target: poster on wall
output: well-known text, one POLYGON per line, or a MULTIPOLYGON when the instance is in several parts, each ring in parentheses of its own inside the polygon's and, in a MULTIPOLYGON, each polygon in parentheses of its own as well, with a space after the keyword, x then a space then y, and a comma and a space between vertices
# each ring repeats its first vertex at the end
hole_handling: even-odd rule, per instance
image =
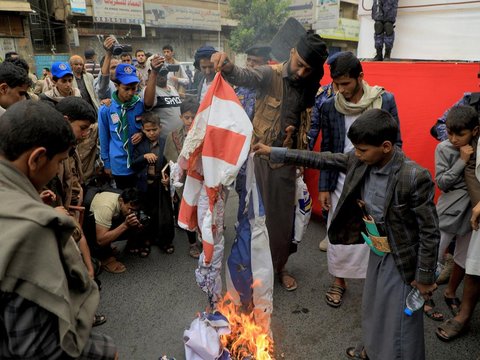
POLYGON ((340 0, 316 0, 316 17, 315 21, 313 25, 313 29, 331 29, 336 28, 338 23, 339 17, 340 4, 340 0))
POLYGON ((0 38, 0 60, 3 60, 3 57, 5 53, 10 52, 15 52, 16 50, 15 46, 15 42, 13 38, 0 38))
POLYGON ((72 13, 81 14, 86 14, 86 1, 84 0, 70 0, 71 10, 72 13))
POLYGON ((290 16, 294 17, 298 21, 302 24, 312 24, 313 20, 314 8, 315 0, 291 0, 291 5, 287 8, 290 12, 290 16))
POLYGON ((136 24, 144 24, 143 0, 92 0, 94 16, 94 21, 98 22, 109 23, 136 24))
POLYGON ((145 22, 146 26, 156 27, 175 28, 192 29, 218 31, 221 31, 221 21, 220 12, 216 10, 193 7, 177 6, 145 2, 145 22))

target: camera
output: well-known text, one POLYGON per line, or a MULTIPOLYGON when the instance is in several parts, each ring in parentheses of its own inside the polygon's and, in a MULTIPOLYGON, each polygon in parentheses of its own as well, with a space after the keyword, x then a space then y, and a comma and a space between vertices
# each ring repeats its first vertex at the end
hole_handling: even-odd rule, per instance
POLYGON ((164 62, 162 66, 156 69, 155 69, 158 73, 159 75, 163 76, 167 76, 168 72, 174 72, 179 71, 180 67, 180 65, 173 64, 169 64, 164 62))
POLYGON ((112 54, 116 56, 118 56, 122 54, 123 53, 128 53, 132 52, 132 47, 131 45, 123 44, 114 44, 112 48, 112 54))
POLYGON ((141 225, 146 226, 148 225, 151 219, 151 217, 146 214, 143 210, 139 210, 135 212, 135 214, 136 216, 141 225))
POLYGON ((132 52, 132 46, 127 44, 120 44, 116 38, 115 36, 111 35, 109 36, 115 39, 115 42, 113 46, 112 47, 112 53, 114 56, 118 56, 122 54, 123 53, 128 53, 132 52))

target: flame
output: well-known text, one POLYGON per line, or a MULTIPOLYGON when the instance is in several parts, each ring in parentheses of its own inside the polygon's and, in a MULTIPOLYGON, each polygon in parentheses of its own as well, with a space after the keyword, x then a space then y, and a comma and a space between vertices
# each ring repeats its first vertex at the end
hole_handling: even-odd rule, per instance
POLYGON ((251 359, 260 360, 273 360, 273 341, 269 333, 269 328, 256 323, 252 309, 245 309, 234 304, 232 298, 228 292, 221 301, 217 305, 217 310, 228 319, 231 330, 230 334, 221 336, 221 342, 224 348, 227 348, 230 352, 232 359, 243 360, 251 359))

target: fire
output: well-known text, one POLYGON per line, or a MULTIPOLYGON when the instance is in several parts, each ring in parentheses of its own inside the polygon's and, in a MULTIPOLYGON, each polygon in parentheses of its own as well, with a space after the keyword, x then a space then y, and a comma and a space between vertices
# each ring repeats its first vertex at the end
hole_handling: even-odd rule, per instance
POLYGON ((221 342, 224 348, 227 348, 230 352, 232 359, 241 360, 273 360, 273 341, 269 334, 269 327, 264 326, 255 322, 254 313, 253 309, 244 310, 239 306, 235 305, 228 292, 217 306, 217 310, 228 319, 231 330, 230 334, 221 336, 221 342))

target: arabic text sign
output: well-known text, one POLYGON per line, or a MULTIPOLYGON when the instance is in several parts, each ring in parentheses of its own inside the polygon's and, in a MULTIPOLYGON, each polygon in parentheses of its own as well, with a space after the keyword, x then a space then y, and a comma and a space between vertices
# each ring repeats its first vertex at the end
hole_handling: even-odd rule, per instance
POLYGON ((313 26, 314 29, 332 29, 337 27, 339 17, 340 1, 338 0, 317 0, 316 11, 316 20, 313 26))
POLYGON ((302 24, 313 24, 314 2, 316 0, 292 0, 291 5, 287 8, 291 12, 291 16, 298 20, 302 24))
POLYGON ((205 9, 193 7, 189 7, 168 5, 163 5, 147 2, 145 5, 145 21, 147 26, 159 27, 178 28, 221 31, 221 23, 220 12, 217 10, 205 9))
POLYGON ((92 0, 94 15, 94 20, 98 22, 111 23, 138 24, 144 24, 143 5, 143 0, 92 0))

